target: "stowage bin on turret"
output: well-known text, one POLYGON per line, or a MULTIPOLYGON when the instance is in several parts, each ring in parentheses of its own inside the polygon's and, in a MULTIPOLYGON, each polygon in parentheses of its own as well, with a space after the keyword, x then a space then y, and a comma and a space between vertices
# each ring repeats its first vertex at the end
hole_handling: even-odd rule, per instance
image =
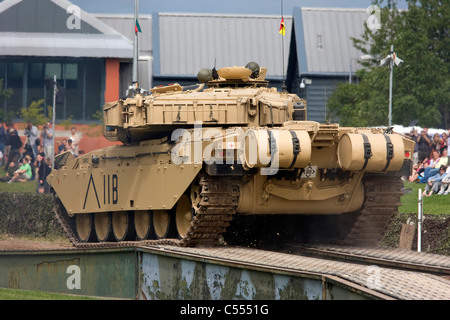
POLYGON ((190 89, 174 84, 154 88, 148 95, 137 94, 133 97, 106 104, 104 108, 104 134, 106 138, 124 144, 94 151, 78 158, 60 156, 56 162, 60 166, 48 178, 59 202, 58 215, 70 239, 76 244, 132 240, 156 240, 181 245, 196 245, 215 244, 224 237, 226 242, 243 241, 253 232, 252 236, 277 237, 281 240, 322 238, 357 245, 373 245, 377 243, 397 210, 402 192, 401 174, 405 174, 411 162, 414 144, 411 140, 385 129, 367 128, 345 128, 335 124, 323 124, 307 120, 306 102, 295 95, 270 88, 265 78, 266 69, 250 62, 246 67, 228 67, 217 70, 202 69, 197 75, 202 84, 190 89))

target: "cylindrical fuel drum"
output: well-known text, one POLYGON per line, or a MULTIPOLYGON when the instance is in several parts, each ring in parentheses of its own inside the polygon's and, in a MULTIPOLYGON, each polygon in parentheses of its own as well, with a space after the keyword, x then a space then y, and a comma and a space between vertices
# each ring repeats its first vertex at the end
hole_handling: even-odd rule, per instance
POLYGON ((307 166, 311 158, 311 140, 307 131, 281 129, 264 129, 253 129, 247 130, 241 141, 242 152, 241 153, 241 161, 246 168, 276 167, 285 169, 296 168, 303 168, 307 166))
POLYGON ((397 171, 401 169, 404 159, 404 145, 402 137, 399 135, 363 133, 345 133, 339 141, 338 150, 338 161, 341 168, 345 170, 356 171, 372 171, 376 172, 391 171, 397 171))

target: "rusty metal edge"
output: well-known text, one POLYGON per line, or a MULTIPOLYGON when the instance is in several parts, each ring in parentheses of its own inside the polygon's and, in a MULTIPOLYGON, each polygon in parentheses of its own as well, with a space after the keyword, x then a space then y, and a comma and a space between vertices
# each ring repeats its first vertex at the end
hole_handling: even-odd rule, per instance
MULTIPOLYGON (((137 252, 151 253, 176 258, 180 258, 180 256, 191 261, 197 261, 207 263, 212 263, 232 267, 243 268, 247 268, 251 270, 258 271, 276 273, 291 276, 299 276, 333 284, 341 287, 350 291, 369 298, 373 298, 379 300, 396 300, 395 298, 366 287, 360 285, 340 277, 329 274, 325 274, 287 268, 269 266, 255 263, 255 264, 216 257, 209 256, 184 252, 175 248, 171 249, 166 247, 156 247, 150 246, 148 247, 137 247, 137 252)), ((324 284, 322 289, 326 291, 324 284)))

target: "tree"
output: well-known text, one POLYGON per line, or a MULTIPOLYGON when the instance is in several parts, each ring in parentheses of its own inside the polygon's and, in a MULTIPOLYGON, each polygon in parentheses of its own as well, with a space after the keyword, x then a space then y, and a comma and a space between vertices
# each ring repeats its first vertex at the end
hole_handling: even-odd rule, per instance
MULTIPOLYGON (((381 28, 373 31, 366 27, 361 39, 353 39, 354 44, 362 53, 374 57, 370 61, 361 63, 365 68, 357 73, 359 80, 356 84, 341 84, 330 98, 328 105, 330 109, 343 125, 354 126, 369 126, 388 125, 389 67, 379 67, 380 60, 390 53, 390 46, 394 44, 394 50, 404 61, 403 67, 394 67, 394 77, 392 109, 393 123, 407 126, 413 120, 419 120, 419 125, 432 127, 436 126, 450 128, 450 86, 448 21, 450 21, 450 0, 408 0, 408 10, 402 11, 396 10, 395 1, 389 0, 381 10, 381 28)), ((373 3, 380 6, 386 1, 379 0, 373 3)))
POLYGON ((45 124, 48 120, 45 116, 43 112, 44 109, 42 105, 44 103, 44 99, 39 99, 41 100, 33 101, 28 108, 21 108, 20 110, 21 118, 22 118, 24 122, 30 121, 35 125, 40 125, 45 124))

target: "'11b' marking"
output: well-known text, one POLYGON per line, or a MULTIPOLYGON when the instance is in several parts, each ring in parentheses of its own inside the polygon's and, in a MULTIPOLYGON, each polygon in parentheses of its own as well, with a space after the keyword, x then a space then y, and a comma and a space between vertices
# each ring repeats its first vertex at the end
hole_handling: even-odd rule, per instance
POLYGON ((103 176, 103 186, 104 204, 117 204, 118 200, 118 176, 115 174, 111 175, 107 175, 103 176))

